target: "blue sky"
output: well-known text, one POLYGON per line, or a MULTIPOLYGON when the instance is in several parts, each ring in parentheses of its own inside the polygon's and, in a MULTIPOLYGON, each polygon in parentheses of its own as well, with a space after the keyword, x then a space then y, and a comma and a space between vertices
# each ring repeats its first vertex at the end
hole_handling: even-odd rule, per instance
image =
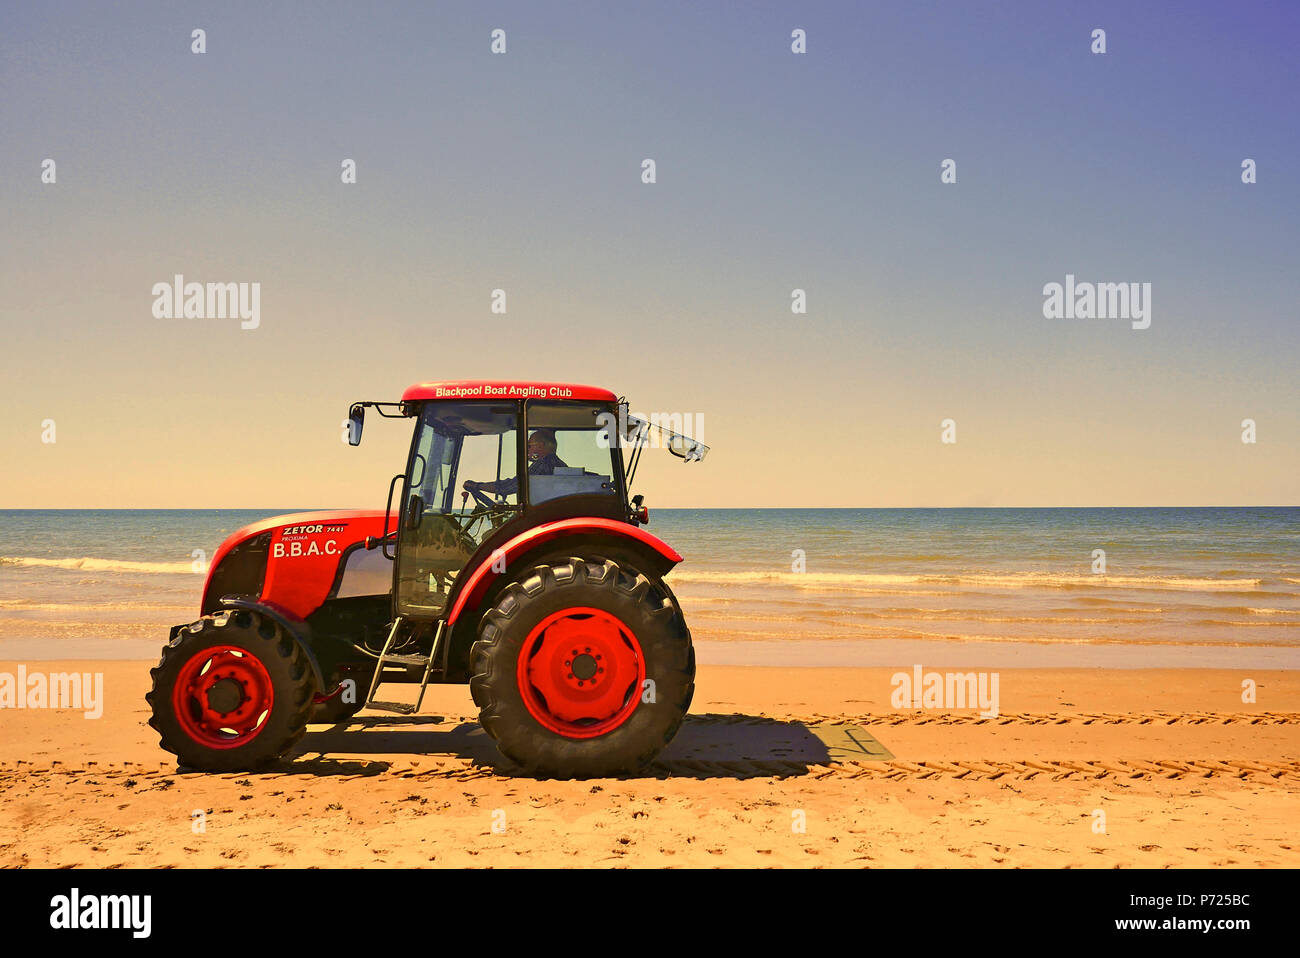
POLYGON ((0 368, 9 408, 0 443, 15 468, 0 480, 0 506, 254 506, 268 502, 374 505, 407 437, 369 429, 363 450, 339 448, 337 423, 352 398, 394 398, 413 380, 492 377, 589 381, 628 395, 638 410, 703 413, 714 452, 703 471, 647 462, 649 500, 665 505, 1063 505, 1296 504, 1300 471, 1300 388, 1296 386, 1300 135, 1295 118, 1300 7, 1293 4, 545 4, 51 4, 0 13, 0 199, 4 206, 0 368), (148 291, 177 272, 197 280, 261 282, 262 326, 249 332, 219 320, 156 320, 148 291), (1041 288, 1070 274, 1098 282, 1151 282, 1153 325, 1044 319, 1041 288), (941 419, 957 420, 958 444, 939 444, 941 419), (507 315, 488 312, 492 289, 508 291, 507 315), (1240 443, 1241 419, 1259 422, 1259 443, 1240 443), (790 313, 791 289, 807 290, 808 314, 790 313), (43 158, 57 159, 58 184, 39 182, 43 158), (509 52, 492 56, 489 32, 504 28, 509 52), (44 418, 59 423, 58 444, 39 442, 44 418), (358 183, 340 183, 342 159, 357 160, 358 183), (792 29, 807 30, 807 54, 790 53, 792 29), (1258 183, 1241 184, 1240 162, 1257 160, 1258 183), (656 159, 658 183, 640 183, 643 158, 656 159), (194 27, 207 30, 207 53, 189 52, 194 27), (1107 53, 1090 53, 1092 29, 1106 29, 1107 53), (957 161, 957 183, 939 183, 943 159, 957 161))

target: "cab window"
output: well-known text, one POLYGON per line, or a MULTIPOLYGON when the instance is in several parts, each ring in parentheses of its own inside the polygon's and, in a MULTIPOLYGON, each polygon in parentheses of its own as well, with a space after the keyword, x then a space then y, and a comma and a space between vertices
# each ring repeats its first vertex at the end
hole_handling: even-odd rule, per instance
POLYGON ((615 496, 617 492, 613 460, 617 450, 610 448, 607 420, 599 417, 612 411, 608 406, 599 404, 532 402, 527 406, 528 452, 528 493, 530 503, 534 505, 565 496, 594 494, 615 496))

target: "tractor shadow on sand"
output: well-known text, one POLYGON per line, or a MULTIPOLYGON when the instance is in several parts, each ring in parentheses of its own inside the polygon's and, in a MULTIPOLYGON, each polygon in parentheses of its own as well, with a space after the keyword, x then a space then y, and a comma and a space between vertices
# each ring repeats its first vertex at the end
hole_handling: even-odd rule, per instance
MULTIPOLYGON (((744 778, 803 775, 813 767, 840 761, 881 761, 894 756, 863 727, 843 723, 786 721, 763 716, 713 713, 687 716, 675 739, 653 763, 635 778, 744 778)), ((362 715, 334 726, 312 726, 297 750, 297 758, 281 767, 287 773, 346 776, 383 774, 397 761, 429 755, 452 757, 468 762, 466 769, 517 776, 521 772, 497 752, 494 742, 475 721, 445 721, 433 716, 382 716, 362 715)))

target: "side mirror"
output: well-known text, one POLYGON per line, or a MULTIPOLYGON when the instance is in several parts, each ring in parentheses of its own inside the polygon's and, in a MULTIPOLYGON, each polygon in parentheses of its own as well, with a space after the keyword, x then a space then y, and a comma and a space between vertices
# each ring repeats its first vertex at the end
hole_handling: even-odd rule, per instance
POLYGON ((674 433, 669 436, 666 445, 668 450, 671 454, 688 462, 702 460, 707 452, 708 447, 697 441, 688 437, 674 433))
POLYGON ((351 408, 349 414, 349 431, 348 440, 350 445, 356 446, 360 445, 364 423, 364 407, 359 404, 354 404, 351 408))
POLYGON ((418 494, 412 494, 408 501, 406 523, 406 529, 411 530, 417 529, 420 526, 423 516, 424 503, 422 497, 418 494))

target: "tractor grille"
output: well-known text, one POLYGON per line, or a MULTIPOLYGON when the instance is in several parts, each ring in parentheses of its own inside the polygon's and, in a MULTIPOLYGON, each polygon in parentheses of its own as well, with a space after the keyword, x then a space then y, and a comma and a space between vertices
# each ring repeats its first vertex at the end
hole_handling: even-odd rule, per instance
POLYGON ((242 595, 260 597, 264 583, 272 533, 268 531, 243 542, 231 549, 212 572, 202 604, 202 615, 218 610, 221 597, 228 595, 242 595))

